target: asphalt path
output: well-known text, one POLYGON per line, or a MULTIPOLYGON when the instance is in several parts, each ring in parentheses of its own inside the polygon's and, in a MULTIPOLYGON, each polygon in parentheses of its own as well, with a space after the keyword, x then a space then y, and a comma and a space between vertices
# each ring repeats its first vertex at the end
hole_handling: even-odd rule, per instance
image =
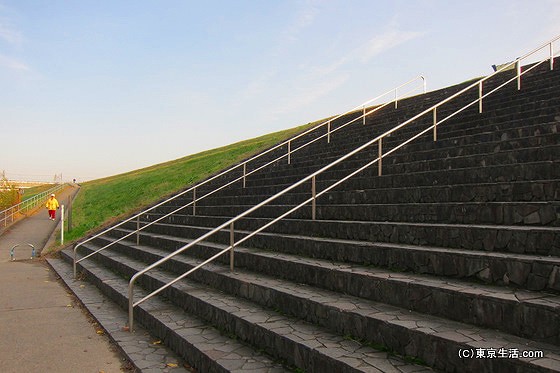
MULTIPOLYGON (((0 234, 0 372, 6 373, 33 372, 48 372, 73 373, 77 372, 108 373, 127 371, 128 364, 93 319, 81 308, 79 303, 73 295, 62 283, 44 260, 40 258, 31 259, 31 245, 35 248, 37 257, 44 248, 55 245, 55 235, 60 222, 60 210, 57 210, 57 221, 50 221, 45 207, 38 210, 16 223, 0 234), (13 260, 10 256, 10 251, 15 245, 13 260)), ((67 204, 77 191, 78 187, 68 187, 57 196, 60 204, 67 204)))

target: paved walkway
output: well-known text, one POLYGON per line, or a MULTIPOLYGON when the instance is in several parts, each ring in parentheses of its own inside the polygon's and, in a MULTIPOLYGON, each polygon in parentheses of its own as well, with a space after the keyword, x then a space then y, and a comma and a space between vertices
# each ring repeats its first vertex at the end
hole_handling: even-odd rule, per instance
MULTIPOLYGON (((32 249, 26 244, 31 244, 37 249, 37 256, 44 247, 54 244, 53 233, 59 222, 59 209, 56 223, 49 220, 46 209, 40 208, 37 212, 12 226, 0 235, 0 337, 0 372, 6 373, 33 372, 78 372, 107 373, 122 372, 126 367, 126 362, 98 327, 80 307, 73 295, 62 284, 43 259, 30 259, 32 249), (23 245, 15 248, 15 261, 10 261, 10 249, 16 245, 23 245)), ((72 187, 64 190, 57 198, 61 204, 67 204, 69 200, 78 190, 72 187)))

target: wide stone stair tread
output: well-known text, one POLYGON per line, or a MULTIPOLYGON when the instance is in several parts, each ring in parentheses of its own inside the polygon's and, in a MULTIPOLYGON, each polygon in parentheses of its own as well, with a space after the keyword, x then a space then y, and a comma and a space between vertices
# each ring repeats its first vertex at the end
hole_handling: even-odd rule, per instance
MULTIPOLYGON (((436 246, 455 249, 494 251, 533 255, 560 256, 560 230, 556 227, 529 225, 451 224, 439 223, 421 223, 354 220, 320 220, 283 218, 283 220, 266 228, 266 232, 341 239, 376 242, 386 242, 427 246, 436 246), (464 236, 470 240, 457 241, 464 236)), ((144 228, 149 231, 162 230, 162 233, 189 238, 193 235, 201 235, 216 227, 229 221, 231 217, 200 215, 193 216, 181 215, 174 215, 144 228)), ((272 218, 246 217, 235 222, 235 231, 243 233, 255 230, 271 222, 272 218)), ((136 223, 128 223, 127 228, 136 229, 136 223)), ((222 235, 217 239, 224 240, 225 228, 222 235)), ((161 218, 160 214, 151 216, 161 218)))
POLYGON ((75 294, 83 305, 124 354, 140 371, 145 372, 181 373, 189 371, 184 368, 184 360, 141 327, 136 328, 135 334, 122 329, 128 324, 127 315, 118 305, 103 295, 99 289, 90 283, 80 279, 74 280, 72 268, 65 260, 47 257, 47 261, 67 287, 75 294))
MULTIPOLYGON (((453 249, 439 247, 389 243, 306 236, 302 235, 260 232, 253 247, 271 251, 320 259, 359 264, 367 264, 385 268, 396 267, 403 271, 442 276, 446 276, 503 285, 505 275, 512 286, 520 289, 560 291, 560 278, 553 268, 560 267, 560 257, 537 255, 504 253, 488 251, 453 249), (279 244, 271 246, 272 241, 279 244), (446 266, 443 261, 449 261, 446 266)), ((142 232, 142 238, 161 244, 166 239, 173 247, 182 246, 192 242, 188 239, 154 233, 142 232)), ((118 229, 125 235, 132 232, 125 229, 118 229)), ((208 242, 204 244, 212 247, 213 243, 208 242)))
MULTIPOLYGON (((399 153, 392 154, 384 160, 384 166, 391 170, 395 170, 399 167, 414 170, 419 169, 423 161, 428 163, 424 166, 433 169, 440 169, 454 164, 463 168, 482 165, 498 165, 506 162, 510 163, 517 159, 532 158, 536 161, 554 160, 552 154, 558 154, 559 147, 554 142, 554 134, 546 138, 551 144, 535 142, 532 146, 520 149, 516 141, 505 142, 499 141, 492 143, 465 145, 456 143, 450 144, 448 148, 441 147, 439 143, 429 143, 425 150, 414 152, 414 158, 410 158, 410 153, 403 154, 399 153), (512 150, 514 146, 518 148, 512 150)), ((274 169, 268 168, 248 175, 246 180, 256 180, 264 178, 280 177, 286 173, 293 174, 313 169, 318 169, 338 159, 339 157, 328 157, 328 155, 314 154, 312 158, 299 158, 292 156, 292 162, 288 165, 280 165, 274 169)), ((372 147, 361 151, 341 164, 347 168, 355 168, 372 160, 371 152, 376 147, 372 147)), ((385 147, 386 150, 392 147, 385 147)))
MULTIPOLYGON (((340 367, 341 371, 386 372, 402 372, 401 367, 409 365, 416 371, 431 371, 431 369, 406 362, 393 356, 328 332, 307 322, 287 317, 273 311, 265 309, 252 302, 240 299, 198 284, 183 281, 172 286, 174 290, 184 293, 182 302, 196 308, 203 304, 206 313, 225 318, 224 324, 217 326, 229 333, 235 333, 237 338, 243 340, 257 338, 256 347, 265 350, 270 349, 285 350, 285 353, 296 352, 295 356, 286 356, 285 360, 294 359, 289 365, 296 363, 298 366, 316 371, 321 366, 340 367), (255 330, 246 330, 250 325, 255 330), (302 346, 297 348, 289 347, 292 345, 302 346)), ((103 253, 103 255, 126 266, 133 272, 139 271, 145 267, 144 263, 132 259, 112 252, 103 253)), ((159 270, 155 269, 144 275, 157 283, 165 284, 176 277, 159 270)), ((135 289, 135 299, 140 299, 142 292, 135 289)), ((122 277, 112 278, 111 283, 122 277)), ((90 263, 84 264, 90 271, 90 263)), ((127 288, 125 287, 121 291, 124 295, 127 288)), ((157 312, 152 312, 153 316, 158 316, 157 312)), ((119 282, 126 284, 123 279, 119 282)))
MULTIPOLYGON (((505 229, 516 231, 525 231, 558 232, 560 228, 556 227, 538 226, 507 225, 485 224, 460 224, 438 223, 402 222, 402 221, 393 222, 370 220, 366 221, 362 220, 345 220, 329 219, 321 220, 299 219, 293 219, 287 218, 282 221, 287 223, 291 222, 307 221, 319 224, 323 223, 356 224, 371 224, 393 226, 406 226, 429 227, 469 228, 488 229, 488 230, 505 229)), ((233 216, 199 215, 195 217, 214 219, 225 222, 233 218, 233 216)), ((176 226, 182 226, 194 228, 208 229, 210 227, 204 226, 187 225, 168 223, 156 223, 161 225, 176 226)), ((269 222, 272 218, 249 217, 242 218, 246 220, 260 221, 269 222)), ((149 223, 148 221, 143 223, 149 223)))
MULTIPOLYGON (((138 306, 143 312, 151 318, 150 322, 160 326, 155 330, 160 330, 163 335, 152 335, 150 340, 155 341, 160 339, 171 338, 170 335, 177 335, 204 357, 197 357, 198 360, 205 360, 204 364, 212 371, 245 372, 249 371, 261 372, 285 372, 290 371, 278 363, 273 361, 267 356, 234 339, 229 338, 218 330, 208 325, 203 321, 180 310, 176 307, 155 297, 150 299, 138 306)), ((124 303, 127 298, 128 284, 125 279, 97 264, 93 260, 79 268, 103 280, 103 286, 111 289, 112 294, 118 297, 117 302, 124 303)), ((135 287, 135 293, 139 298, 148 294, 141 288, 135 287)), ((121 320, 128 324, 128 318, 125 311, 121 308, 121 320)), ((139 328, 134 334, 141 334, 144 329, 139 328)), ((67 270, 67 275, 73 275, 67 270)), ((139 350, 138 354, 145 353, 139 350)), ((64 254, 68 256, 72 254, 68 253, 64 254)), ((126 325, 121 323, 121 327, 126 325)))
MULTIPOLYGON (((502 202, 545 201, 560 201, 560 193, 554 193, 560 184, 560 179, 546 180, 522 181, 487 183, 480 183, 475 186, 468 184, 425 186, 418 187, 410 194, 410 188, 404 187, 386 188, 366 188, 349 191, 334 190, 329 192, 323 197, 319 198, 318 202, 326 199, 339 203, 345 196, 349 196, 347 203, 361 203, 380 198, 385 202, 400 203, 421 203, 425 202, 436 203, 436 197, 445 197, 441 202, 502 202)), ((268 198, 271 194, 264 194, 258 189, 244 188, 232 189, 232 190, 203 198, 197 201, 197 206, 216 206, 235 203, 241 205, 250 204, 254 205, 268 198)), ((192 203, 192 196, 171 200, 165 207, 172 207, 177 208, 192 203)), ((289 194, 300 200, 304 197, 309 197, 309 192, 297 191, 289 194)), ((277 187, 282 190, 282 184, 277 187)))
MULTIPOLYGON (((452 185, 458 182, 462 184, 471 184, 508 181, 528 181, 533 179, 534 175, 539 175, 543 179, 560 179, 560 161, 527 162, 522 165, 515 164, 499 165, 490 165, 483 168, 479 167, 470 167, 435 170, 414 171, 404 174, 384 172, 382 176, 360 178, 366 181, 369 186, 409 186, 413 187, 442 184, 452 185)), ((254 180, 247 178, 247 185, 251 187, 266 187, 298 181, 304 178, 301 174, 296 173, 279 177, 266 177, 254 180)), ((332 171, 328 170, 318 176, 317 183, 317 194, 323 189, 323 185, 331 185, 358 168, 352 168, 341 175, 340 171, 332 171)), ((341 184, 347 188, 361 188, 358 183, 362 180, 356 178, 341 184)), ((369 168, 369 172, 377 174, 377 169, 375 165, 369 168)), ((368 174, 368 170, 364 170, 364 174, 368 174)))
MULTIPOLYGON (((332 313, 343 313, 346 320, 354 320, 362 319, 362 324, 383 325, 392 330, 402 328, 406 329, 405 338, 412 338, 416 341, 431 335, 440 346, 435 349, 440 349, 444 346, 467 349, 503 347, 507 349, 532 350, 544 351, 547 358, 560 362, 560 347, 532 341, 501 332, 489 330, 455 321, 411 311, 397 307, 315 287, 276 278, 238 268, 232 273, 222 265, 209 264, 202 269, 222 277, 219 282, 228 284, 235 281, 242 283, 241 287, 257 287, 263 289, 263 294, 273 292, 281 294, 274 297, 290 298, 289 307, 284 307, 282 311, 288 313, 292 312, 301 317, 296 310, 306 304, 308 321, 336 328, 327 316, 332 313), (315 315, 309 313, 312 309, 318 311, 315 315)), ((446 286, 454 291, 476 292, 479 297, 491 296, 504 300, 518 302, 535 302, 544 307, 555 308, 560 304, 560 297, 548 299, 541 294, 505 292, 501 289, 473 287, 463 284, 459 285, 446 281, 407 277, 388 272, 378 274, 388 279, 392 276, 400 281, 408 282, 421 281, 436 287, 446 286)), ((190 267, 197 265, 202 261, 182 256, 178 256, 172 260, 186 264, 190 267)), ((156 256, 164 256, 168 252, 143 245, 137 247, 138 250, 150 252, 156 256)), ((180 285, 190 295, 196 294, 194 287, 204 292, 209 290, 190 285, 180 285)), ((106 253, 118 262, 131 262, 118 254, 106 253)), ((350 266, 332 264, 331 270, 341 267, 346 270, 361 271, 360 267, 351 270, 350 266)), ((175 277, 158 278, 167 283, 175 277)), ((348 333, 352 327, 347 326, 345 330, 339 331, 348 333)), ((278 308, 279 304, 268 304, 268 306, 278 308)), ((386 340, 391 340, 390 335, 385 335, 386 340)), ((223 245, 214 245, 223 250, 223 245)), ((237 298, 229 297, 233 303, 237 298)), ((309 263, 322 261, 307 260, 309 263)), ((270 302, 261 298, 263 303, 270 302)), ((369 333, 365 331, 361 338, 369 333)), ((251 309, 250 305, 243 309, 251 309)), ((330 265, 324 262, 320 265, 330 265)), ((218 296, 224 298, 224 294, 218 296)))
MULTIPOLYGON (((318 199, 316 206, 316 218, 329 220, 336 219, 344 220, 389 221, 425 223, 440 223, 445 221, 449 224, 464 224, 477 223, 505 225, 558 226, 560 222, 558 217, 560 210, 560 201, 512 202, 413 202, 393 204, 389 203, 332 204, 323 203, 318 199)), ((211 206, 197 205, 197 213, 203 215, 226 216, 237 216, 250 208, 244 205, 223 205, 211 206)), ((250 214, 251 216, 268 217, 277 217, 279 211, 288 210, 284 204, 277 204, 273 202, 250 214)), ((311 212, 309 208, 304 210, 301 209, 291 214, 291 218, 311 218, 311 212)))
MULTIPOLYGON (((299 282, 311 281, 307 284, 321 287, 330 286, 329 290, 338 291, 361 296, 373 289, 359 289, 337 282, 351 275, 356 275, 375 288, 376 284, 390 285, 394 292, 394 299, 384 298, 387 294, 369 294, 375 297, 380 296, 384 299, 375 299, 384 302, 405 302, 396 305, 425 312, 432 312, 423 298, 417 298, 422 294, 438 294, 442 302, 452 296, 460 304, 472 304, 478 308, 472 310, 471 321, 485 324, 493 322, 492 315, 484 315, 484 308, 494 304, 501 304, 503 312, 512 312, 516 307, 520 307, 516 311, 534 319, 536 314, 527 314, 531 309, 546 312, 546 318, 556 317, 546 329, 534 330, 526 326, 518 319, 502 326, 504 328, 526 328, 522 333, 539 333, 540 338, 560 340, 558 333, 559 323, 560 296, 541 292, 534 292, 512 288, 483 285, 464 281, 459 279, 443 278, 423 274, 407 273, 398 273, 385 269, 367 267, 313 258, 303 258, 289 254, 254 250, 236 247, 236 262, 242 262, 241 267, 253 263, 264 271, 268 270, 270 274, 299 282), (298 277, 297 273, 324 273, 305 280, 298 277), (319 277, 327 275, 334 277, 332 283, 321 283, 319 277), (274 268, 291 268, 285 273, 275 273, 274 268), (269 262, 265 269, 264 260, 269 262)), ((439 311, 441 316, 458 320, 459 316, 444 308, 439 311)), ((212 243, 203 243, 206 248, 225 249, 223 245, 212 243)), ((182 240, 187 244, 190 240, 182 240)), ((490 327, 497 328, 496 324, 490 327)), ((436 308, 442 305, 436 304, 436 308)))

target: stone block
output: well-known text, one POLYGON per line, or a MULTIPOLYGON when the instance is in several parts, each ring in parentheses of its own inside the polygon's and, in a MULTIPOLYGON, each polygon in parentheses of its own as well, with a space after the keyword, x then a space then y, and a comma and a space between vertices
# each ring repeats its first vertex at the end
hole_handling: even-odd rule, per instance
POLYGON ((560 291, 560 266, 554 266, 553 270, 551 272, 548 282, 548 287, 553 290, 560 291))
POLYGON ((520 286, 524 286, 527 281, 527 279, 531 270, 531 265, 527 263, 519 262, 511 262, 511 261, 506 264, 507 268, 507 273, 510 281, 520 286))

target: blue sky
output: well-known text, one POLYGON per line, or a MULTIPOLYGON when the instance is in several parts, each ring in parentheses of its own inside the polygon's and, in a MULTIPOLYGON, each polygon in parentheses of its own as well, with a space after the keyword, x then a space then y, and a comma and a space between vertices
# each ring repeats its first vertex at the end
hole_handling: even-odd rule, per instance
POLYGON ((183 1, 33 0, 0 0, 0 169, 11 179, 52 180, 54 174, 62 174, 64 179, 90 180, 137 169, 316 120, 351 108, 420 74, 426 75, 429 91, 492 72, 491 64, 510 61, 560 34, 560 0, 495 0, 491 1, 409 0, 394 1, 324 0, 183 1))

